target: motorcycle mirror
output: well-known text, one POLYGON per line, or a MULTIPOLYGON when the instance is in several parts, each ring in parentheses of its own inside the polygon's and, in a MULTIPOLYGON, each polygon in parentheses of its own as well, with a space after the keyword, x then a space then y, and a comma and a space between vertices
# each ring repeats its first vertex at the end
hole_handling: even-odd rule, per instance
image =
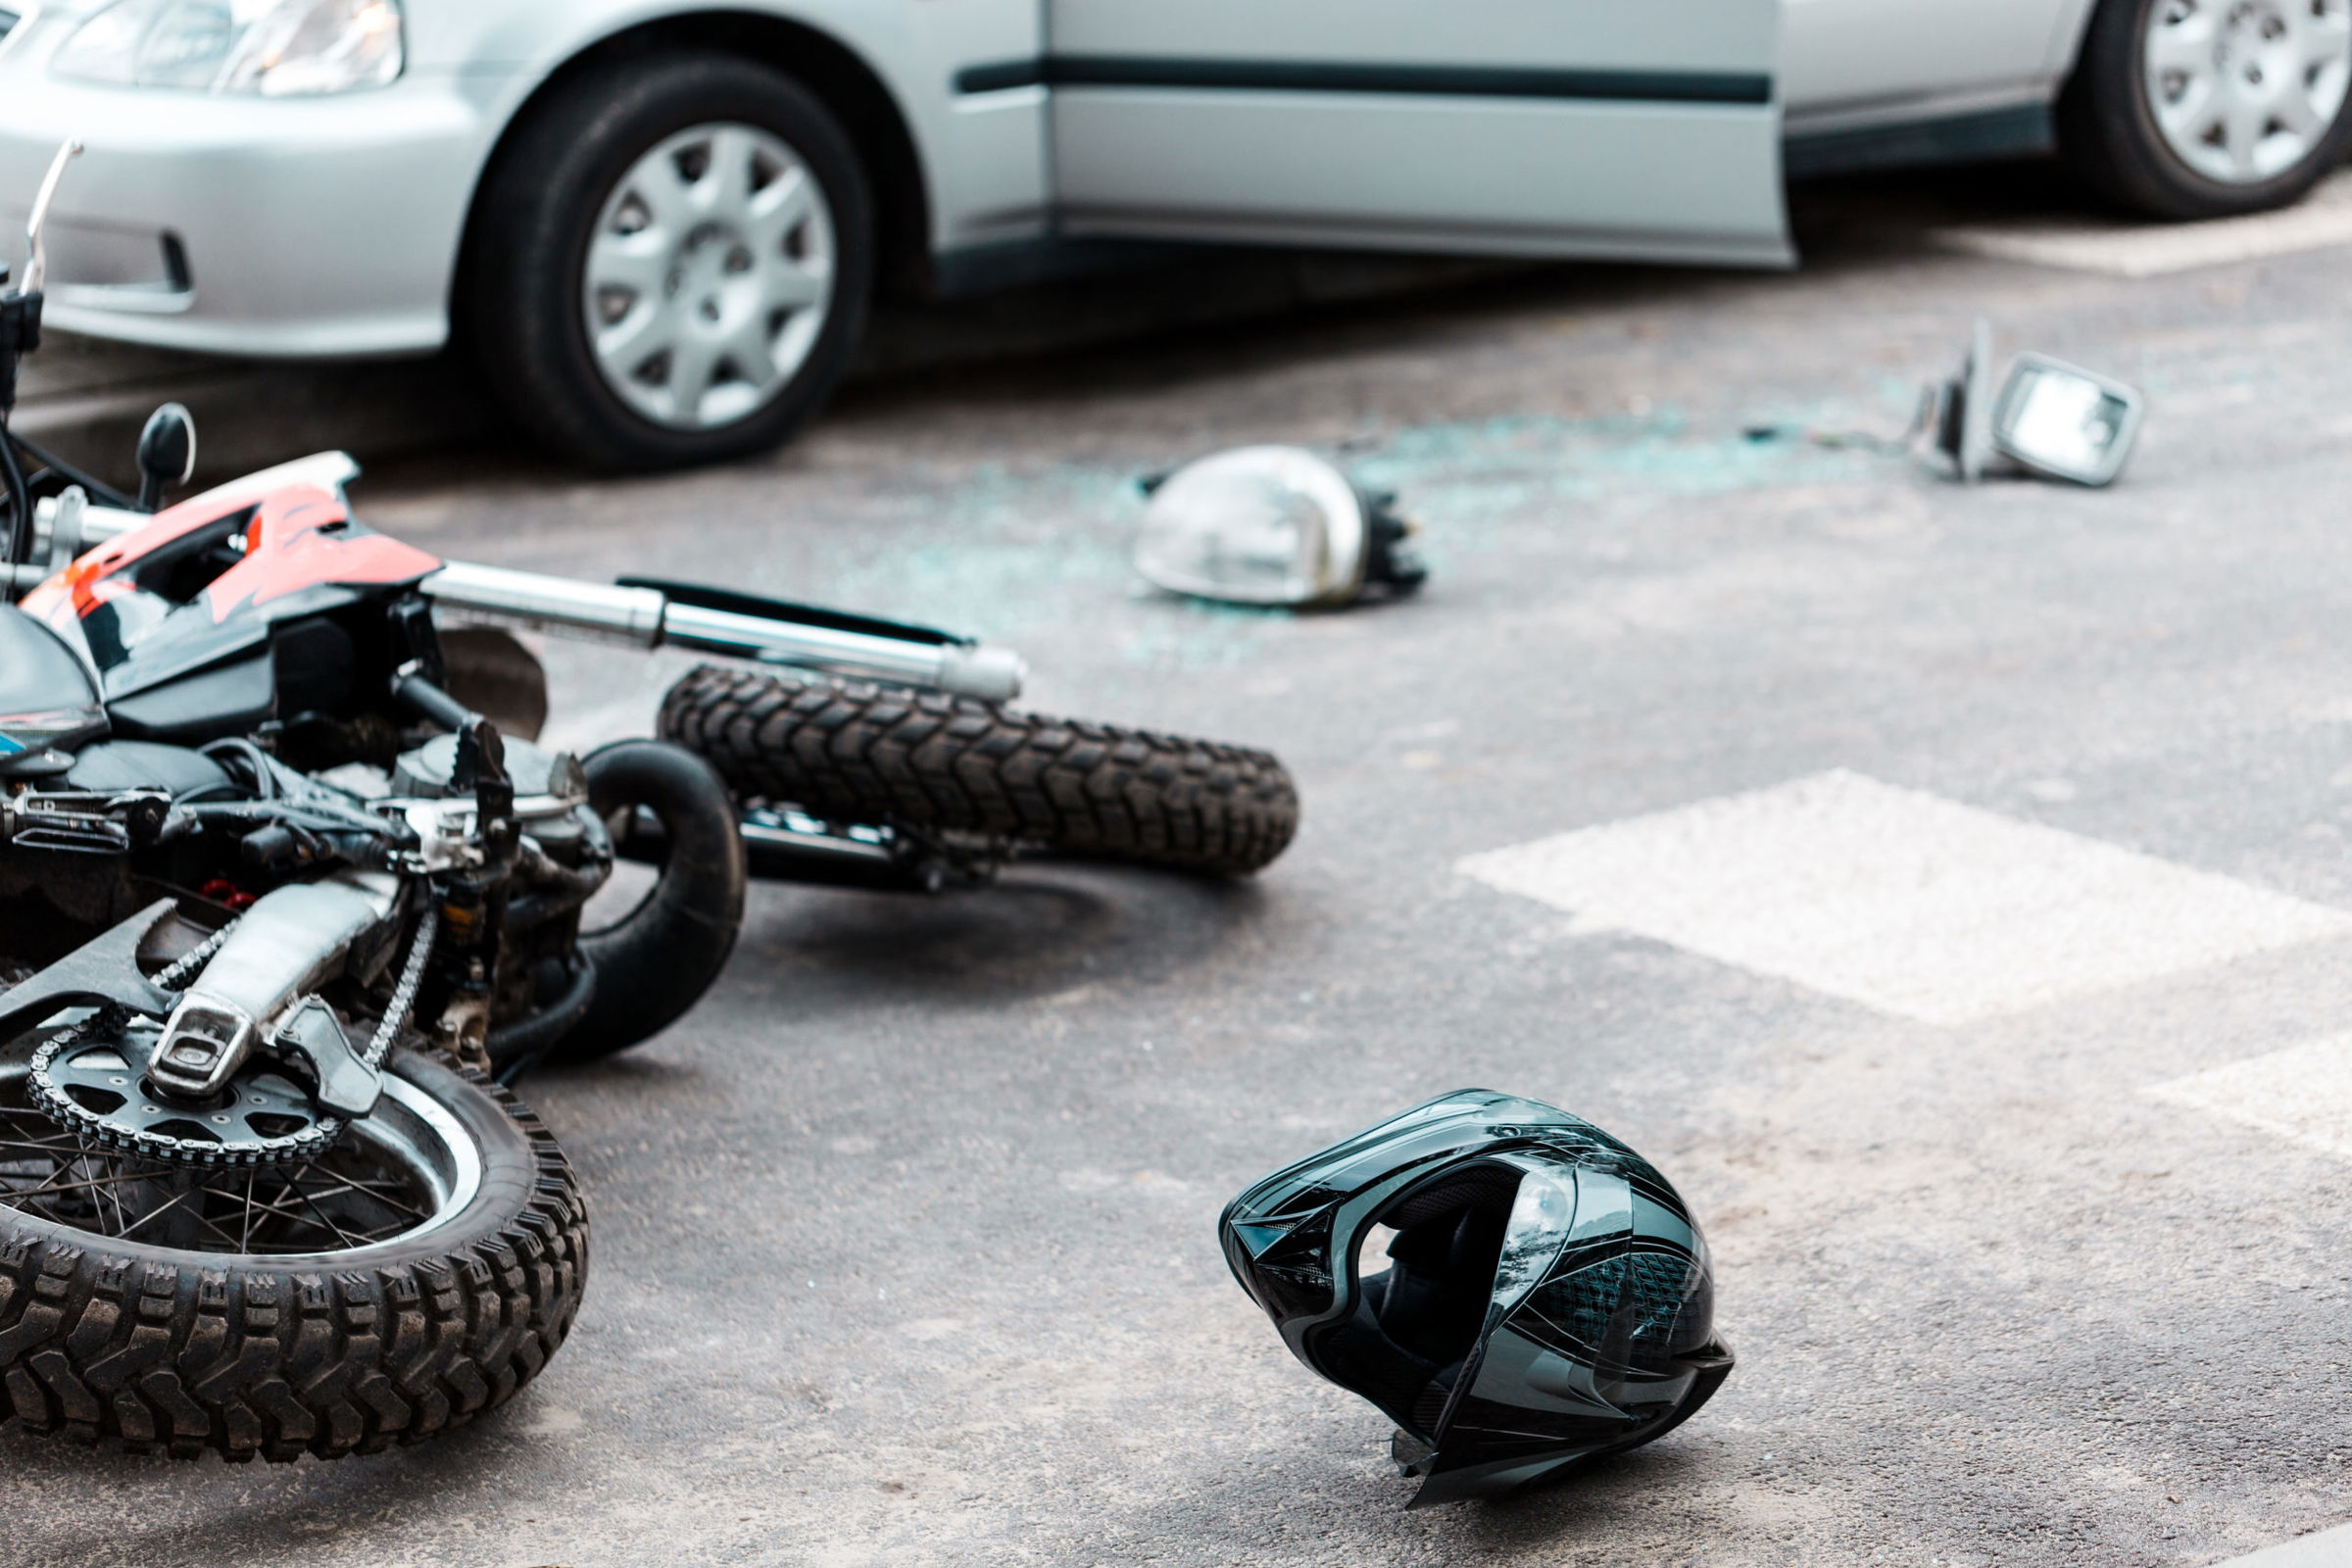
POLYGON ((1395 497, 1366 491, 1332 463, 1301 448, 1269 445, 1236 449, 1204 457, 1144 485, 1150 499, 1133 554, 1138 572, 1159 588, 1199 598, 1268 607, 1327 608, 1345 605, 1377 590, 1402 595, 1419 586, 1427 573, 1405 545, 1412 527, 1393 512, 1395 497))
POLYGON ((78 139, 69 139, 59 149, 48 170, 31 208, 26 226, 27 260, 20 290, 25 294, 36 294, 42 290, 46 272, 45 227, 50 207, 69 161, 83 151, 83 145, 78 139))
POLYGON ((138 498, 139 509, 151 513, 159 509, 168 486, 185 482, 193 472, 196 451, 196 434, 191 413, 181 404, 168 403, 158 408, 146 422, 137 445, 137 464, 142 477, 138 498))

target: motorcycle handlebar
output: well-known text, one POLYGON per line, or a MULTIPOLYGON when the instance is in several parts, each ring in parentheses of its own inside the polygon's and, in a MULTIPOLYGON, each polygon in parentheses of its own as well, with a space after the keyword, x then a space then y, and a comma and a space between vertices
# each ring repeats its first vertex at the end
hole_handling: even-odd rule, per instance
MULTIPOLYGON (((665 646, 840 675, 935 689, 994 703, 1016 698, 1026 675, 1025 663, 1013 652, 967 643, 924 641, 796 621, 786 606, 764 614, 679 602, 654 587, 598 584, 545 574, 452 561, 421 581, 420 590, 453 617, 647 649, 665 646)), ((144 514, 92 506, 74 513, 70 553, 76 553, 146 521, 144 514)), ((238 482, 246 488, 282 473, 286 480, 339 485, 357 469, 347 457, 320 455, 238 482)), ((20 593, 48 572, 27 565, 13 572, 20 593)))

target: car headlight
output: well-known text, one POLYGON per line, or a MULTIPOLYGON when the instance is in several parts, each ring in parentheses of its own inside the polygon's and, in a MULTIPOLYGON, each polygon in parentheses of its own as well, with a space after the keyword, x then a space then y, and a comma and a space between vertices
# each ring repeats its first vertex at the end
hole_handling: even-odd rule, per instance
POLYGON ((1134 549, 1139 573, 1156 586, 1182 594, 1248 605, 1324 608, 1349 603, 1371 590, 1391 594, 1410 592, 1426 575, 1403 545, 1411 527, 1388 510, 1395 497, 1366 493, 1331 463, 1292 446, 1258 446, 1230 450, 1193 462, 1160 479, 1146 482, 1152 497, 1134 549))
POLYGON ((271 96, 322 95, 385 85, 399 77, 404 60, 403 20, 399 0, 119 0, 85 21, 54 57, 51 70, 60 76, 103 83, 271 96))

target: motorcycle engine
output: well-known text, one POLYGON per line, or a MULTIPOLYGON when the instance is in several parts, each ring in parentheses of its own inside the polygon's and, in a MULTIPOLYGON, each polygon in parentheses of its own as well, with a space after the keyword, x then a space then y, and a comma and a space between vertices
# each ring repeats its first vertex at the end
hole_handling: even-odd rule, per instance
MULTIPOLYGON (((588 806, 587 777, 578 759, 568 752, 552 752, 524 739, 503 739, 503 764, 514 790, 514 815, 522 831, 561 863, 576 866, 610 858, 610 846, 588 806)), ((390 779, 390 795, 402 798, 435 800, 461 798, 472 792, 455 783, 459 737, 445 733, 399 756, 390 779)))
MULTIPOLYGON (((503 738, 504 767, 513 782, 516 798, 516 815, 523 819, 565 812, 586 798, 586 777, 577 759, 568 753, 552 753, 525 739, 503 738)), ((454 783, 460 737, 444 733, 402 755, 396 760, 390 783, 390 794, 404 798, 440 799, 470 793, 454 783)))

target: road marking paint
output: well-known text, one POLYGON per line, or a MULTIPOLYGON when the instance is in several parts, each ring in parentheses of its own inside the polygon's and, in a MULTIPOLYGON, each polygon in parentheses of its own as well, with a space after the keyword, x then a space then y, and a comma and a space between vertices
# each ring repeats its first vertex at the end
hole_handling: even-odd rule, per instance
POLYGON ((1456 868, 1489 885, 1571 911, 1580 929, 1629 931, 1887 1012, 1936 1024, 1956 1025, 2303 943, 2352 936, 2352 914, 2096 841, 1840 770, 1469 857, 1456 868))
POLYGON ((2318 1531, 2219 1564, 2215 1568, 2339 1568, 2352 1561, 2352 1525, 2318 1531))
POLYGON ((2213 1113, 2332 1154, 2352 1158, 2352 1035, 2336 1035, 2185 1076, 2144 1089, 2146 1095, 2172 1103, 2213 1113))
POLYGON ((2300 205, 2279 212, 2187 223, 2098 221, 2044 223, 2024 220, 1954 225, 1929 230, 1931 241, 1944 248, 2003 260, 2131 277, 2145 277, 2352 243, 2352 172, 2332 176, 2300 205))

